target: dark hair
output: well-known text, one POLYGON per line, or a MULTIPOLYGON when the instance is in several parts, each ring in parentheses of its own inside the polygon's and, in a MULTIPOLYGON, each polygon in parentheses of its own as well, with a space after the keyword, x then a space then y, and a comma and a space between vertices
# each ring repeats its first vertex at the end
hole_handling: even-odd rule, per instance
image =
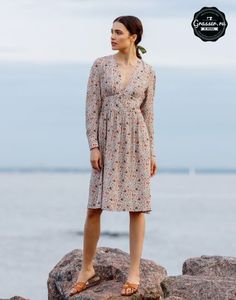
POLYGON ((137 34, 137 37, 135 41, 136 50, 136 54, 138 58, 142 59, 142 58, 137 47, 138 43, 141 41, 143 32, 143 27, 141 22, 140 19, 134 16, 126 15, 128 16, 120 16, 116 18, 113 22, 119 22, 123 24, 131 34, 137 34))

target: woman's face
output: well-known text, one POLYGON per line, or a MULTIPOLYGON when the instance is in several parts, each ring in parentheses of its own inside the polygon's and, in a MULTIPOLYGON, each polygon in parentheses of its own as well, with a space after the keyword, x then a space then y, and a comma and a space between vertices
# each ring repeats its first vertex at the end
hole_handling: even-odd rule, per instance
POLYGON ((122 23, 118 22, 114 22, 111 31, 111 41, 112 49, 115 50, 119 50, 123 49, 128 48, 130 47, 132 43, 134 43, 136 36, 136 34, 130 35, 129 31, 127 29, 122 23))

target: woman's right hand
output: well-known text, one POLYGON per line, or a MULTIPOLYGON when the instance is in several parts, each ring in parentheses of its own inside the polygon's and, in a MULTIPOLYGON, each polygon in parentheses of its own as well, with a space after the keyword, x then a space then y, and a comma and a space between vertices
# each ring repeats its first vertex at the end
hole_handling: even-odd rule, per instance
POLYGON ((101 171, 102 167, 102 158, 101 153, 98 147, 97 147, 90 149, 90 161, 93 169, 96 169, 97 171, 101 171))

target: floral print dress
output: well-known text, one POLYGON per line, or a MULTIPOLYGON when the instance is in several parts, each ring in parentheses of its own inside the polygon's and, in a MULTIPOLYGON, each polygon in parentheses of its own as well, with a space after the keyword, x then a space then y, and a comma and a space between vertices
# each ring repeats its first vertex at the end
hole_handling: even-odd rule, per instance
POLYGON ((156 74, 152 66, 140 59, 136 63, 135 68, 126 86, 122 86, 122 76, 117 62, 113 54, 96 58, 91 68, 87 85, 86 106, 86 133, 90 150, 95 147, 99 147, 102 157, 102 168, 100 172, 92 167, 89 188, 89 194, 87 208, 99 208, 111 211, 129 211, 150 213, 151 209, 151 157, 155 157, 154 140, 154 121, 153 108, 156 80, 156 74))

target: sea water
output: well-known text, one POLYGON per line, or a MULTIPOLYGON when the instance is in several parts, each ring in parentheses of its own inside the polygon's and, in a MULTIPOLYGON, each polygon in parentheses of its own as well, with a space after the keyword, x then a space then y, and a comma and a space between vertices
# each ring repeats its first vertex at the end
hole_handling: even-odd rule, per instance
MULTIPOLYGON (((8 298, 17 295, 36 300, 47 299, 47 284, 48 274, 61 258, 73 249, 82 249, 83 237, 83 229, 86 213, 90 172, 0 172, 0 179, 0 282, 0 298, 8 298)), ((152 178, 152 211, 150 215, 145 215, 146 224, 142 258, 149 259, 165 267, 169 275, 181 274, 183 261, 188 258, 203 255, 226 255, 235 256, 236 250, 235 232, 236 224, 235 212, 236 208, 236 174, 167 173, 161 172, 152 178)), ((118 248, 129 253, 129 212, 117 212, 103 211, 101 218, 101 235, 97 247, 105 246, 113 248, 118 248)))

